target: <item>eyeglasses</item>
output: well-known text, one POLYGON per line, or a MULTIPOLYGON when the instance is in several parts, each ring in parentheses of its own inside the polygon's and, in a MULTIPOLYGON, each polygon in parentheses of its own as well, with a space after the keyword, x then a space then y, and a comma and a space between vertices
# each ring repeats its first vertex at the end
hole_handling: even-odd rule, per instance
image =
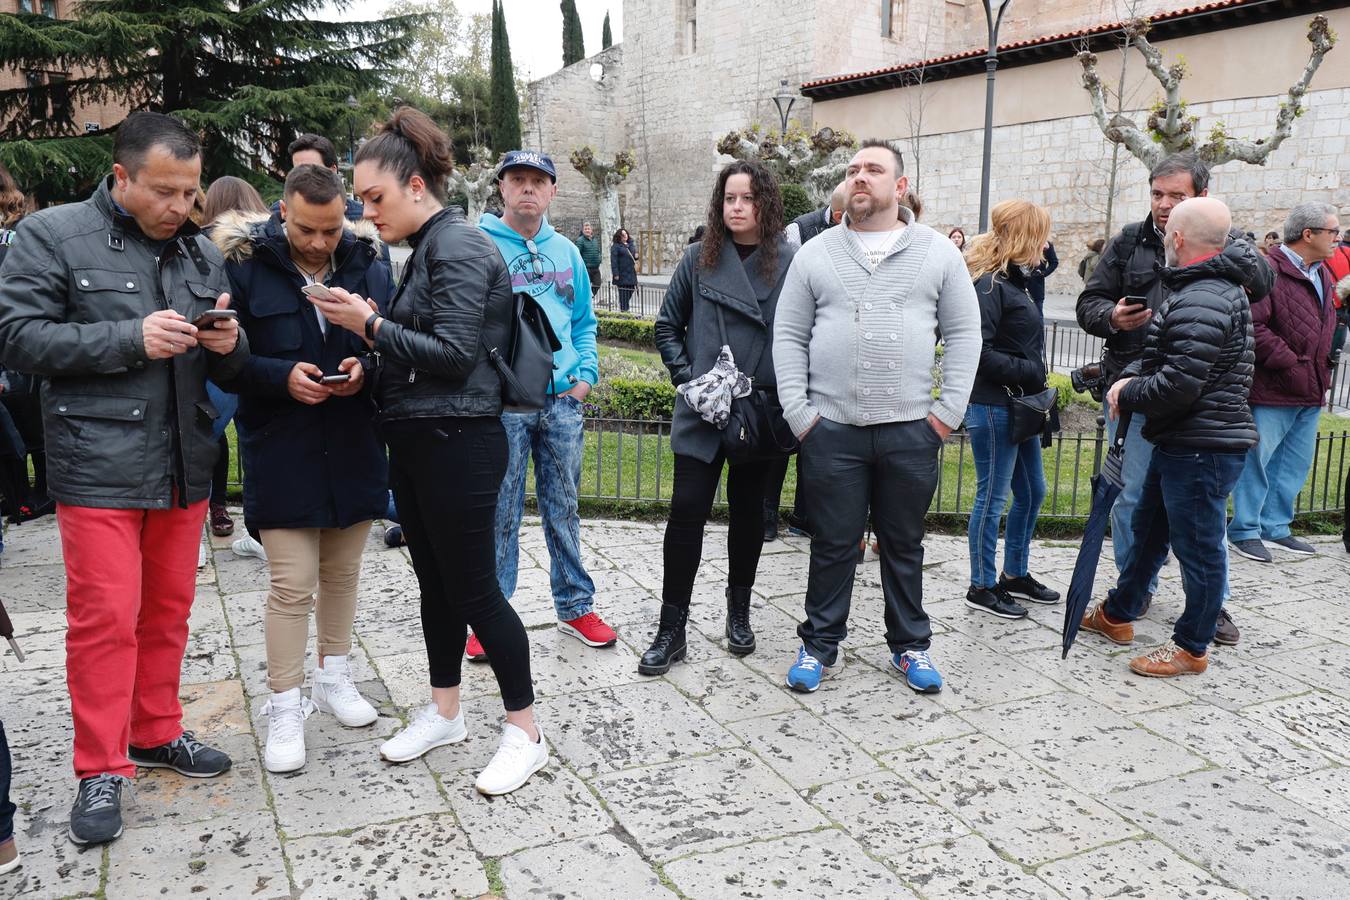
POLYGON ((526 239, 525 243, 528 251, 531 255, 531 264, 535 277, 542 277, 544 273, 542 260, 535 244, 532 239, 526 239))
POLYGON ((1304 230, 1316 233, 1321 233, 1323 232, 1335 234, 1339 232, 1338 228, 1316 227, 1304 229, 1304 230))

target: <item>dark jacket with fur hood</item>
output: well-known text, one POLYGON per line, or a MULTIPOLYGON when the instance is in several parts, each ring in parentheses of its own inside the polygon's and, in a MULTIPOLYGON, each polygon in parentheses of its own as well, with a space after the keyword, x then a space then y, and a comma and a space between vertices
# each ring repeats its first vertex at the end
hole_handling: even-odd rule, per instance
MULTIPOLYGON (((333 397, 313 407, 291 398, 286 381, 297 362, 311 362, 327 374, 335 374, 344 358, 363 358, 369 351, 360 337, 333 325, 321 328, 316 310, 300 292, 306 280, 291 259, 283 225, 279 217, 256 214, 227 214, 212 225, 212 238, 224 255, 235 308, 252 339, 253 354, 238 376, 219 385, 241 396, 236 421, 244 460, 245 518, 259 528, 341 528, 384 515, 387 508, 387 467, 385 451, 374 427, 375 409, 368 386, 353 397, 333 397)), ((389 267, 380 258, 380 242, 369 222, 347 223, 326 282, 375 301, 384 310, 394 289, 389 267)))

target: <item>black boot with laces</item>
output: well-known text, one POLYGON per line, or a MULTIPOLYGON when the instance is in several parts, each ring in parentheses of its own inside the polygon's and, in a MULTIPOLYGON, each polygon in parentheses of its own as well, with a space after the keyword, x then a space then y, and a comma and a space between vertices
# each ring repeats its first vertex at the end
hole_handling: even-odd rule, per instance
POLYGON ((638 674, 649 675, 658 675, 666 673, 673 663, 682 660, 687 652, 687 647, 685 627, 689 610, 670 604, 662 604, 658 629, 651 645, 641 658, 638 665, 638 674))
POLYGON ((726 592, 727 606, 727 616, 725 632, 728 644, 728 649, 732 654, 741 656, 750 654, 755 649, 756 641, 750 623, 751 590, 747 588, 728 587, 726 592))

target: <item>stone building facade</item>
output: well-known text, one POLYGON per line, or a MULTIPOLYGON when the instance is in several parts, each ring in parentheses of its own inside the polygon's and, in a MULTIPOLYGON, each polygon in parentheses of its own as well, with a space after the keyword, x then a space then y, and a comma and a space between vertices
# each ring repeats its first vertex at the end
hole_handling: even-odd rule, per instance
MULTIPOLYGON (((715 173, 727 160, 714 150, 722 134, 753 124, 776 130, 780 121, 771 99, 783 78, 800 94, 791 118, 813 129, 823 126, 900 141, 925 206, 924 220, 935 226, 976 226, 982 149, 985 23, 980 0, 624 0, 624 43, 531 84, 525 135, 560 161, 560 191, 552 215, 557 226, 574 231, 597 210, 586 182, 564 162, 572 148, 586 143, 604 158, 625 147, 635 150, 639 166, 623 187, 624 224, 636 234, 651 225, 661 233, 662 263, 668 270, 705 212, 715 173), (903 87, 874 74, 930 60, 933 72, 962 58, 980 71, 903 87), (847 94, 812 86, 838 79, 879 87, 847 94)), ((1102 26, 1119 21, 1124 5, 1113 0, 1013 0, 999 36, 1001 54, 1013 49, 999 71, 995 114, 993 199, 1019 195, 1050 207, 1063 262, 1049 290, 1077 291, 1076 261, 1086 241, 1103 232, 1111 150, 1092 119, 1073 50, 1086 42, 1078 33, 1092 29, 1104 76, 1113 82, 1121 62, 1102 26)), ((1183 92, 1204 124, 1222 120, 1246 137, 1269 131, 1281 97, 1307 59, 1306 22, 1313 11, 1324 10, 1341 35, 1350 34, 1350 3, 1321 0, 1221 0, 1203 7, 1222 29, 1158 41, 1165 54, 1185 56, 1190 72, 1183 92), (1246 26, 1247 8, 1259 6, 1262 18, 1246 26)), ((1238 221, 1257 231, 1277 225, 1291 204, 1320 195, 1349 205, 1350 68, 1342 58, 1350 48, 1338 47, 1319 71, 1294 135, 1262 169, 1231 162, 1215 172, 1213 192, 1230 201, 1238 221)), ((1140 218, 1146 210, 1143 166, 1122 150, 1114 224, 1140 218)), ((1130 105, 1146 109, 1160 93, 1136 54, 1128 65, 1130 105)), ((1185 20, 1191 15, 1174 0, 1141 0, 1129 6, 1135 14, 1185 20)))

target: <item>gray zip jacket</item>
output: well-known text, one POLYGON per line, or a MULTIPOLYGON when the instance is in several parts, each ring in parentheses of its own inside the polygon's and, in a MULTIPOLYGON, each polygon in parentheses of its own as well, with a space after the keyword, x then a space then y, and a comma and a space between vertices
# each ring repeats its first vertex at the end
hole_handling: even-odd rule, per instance
POLYGON ((979 305, 967 267, 955 245, 931 228, 914 223, 911 211, 902 207, 899 214, 908 223, 874 271, 846 215, 841 227, 830 228, 802 246, 793 259, 777 305, 773 349, 779 398, 788 424, 801 436, 820 415, 838 423, 861 426, 918 420, 932 414, 953 429, 961 425, 979 361, 982 343, 979 305), (940 327, 944 345, 940 394, 933 399, 937 331, 940 327))
POLYGON ((106 180, 87 201, 42 210, 23 219, 0 271, 0 363, 15 370, 44 377, 42 401, 50 497, 62 503, 84 507, 164 509, 206 499, 218 448, 212 434, 217 413, 205 391, 207 377, 224 380, 237 375, 249 353, 242 330, 236 349, 225 357, 198 347, 171 359, 148 359, 140 321, 155 310, 174 309, 191 321, 208 309, 229 289, 220 252, 189 223, 160 248, 148 241, 132 218, 116 210, 106 180))

